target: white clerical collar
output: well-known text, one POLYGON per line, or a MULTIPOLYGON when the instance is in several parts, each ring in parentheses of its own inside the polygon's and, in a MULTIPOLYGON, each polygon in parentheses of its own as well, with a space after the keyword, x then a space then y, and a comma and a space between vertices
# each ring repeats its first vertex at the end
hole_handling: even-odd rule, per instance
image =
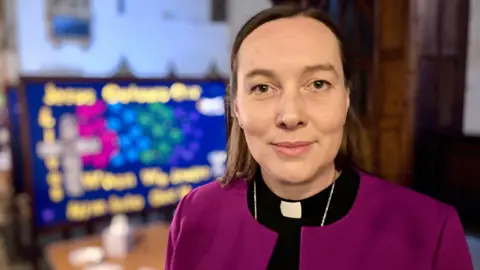
POLYGON ((289 218, 300 219, 302 216, 302 206, 301 202, 290 202, 284 201, 282 200, 280 204, 280 209, 283 216, 289 218))

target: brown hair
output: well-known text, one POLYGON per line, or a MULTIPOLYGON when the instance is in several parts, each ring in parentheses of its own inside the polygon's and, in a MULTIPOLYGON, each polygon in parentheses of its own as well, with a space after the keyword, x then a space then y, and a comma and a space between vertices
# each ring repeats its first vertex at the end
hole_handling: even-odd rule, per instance
MULTIPOLYGON (((253 17, 243 25, 236 37, 233 46, 231 56, 231 76, 230 83, 227 89, 225 101, 227 121, 227 166, 225 176, 219 180, 226 185, 234 179, 240 177, 251 180, 258 171, 259 166, 249 151, 244 133, 240 127, 233 111, 233 101, 235 100, 237 92, 237 55, 240 47, 246 37, 257 28, 266 23, 278 19, 298 16, 302 16, 314 19, 326 25, 335 35, 339 41, 340 51, 342 55, 342 63, 344 74, 346 87, 351 89, 352 81, 352 71, 349 65, 347 52, 345 48, 339 31, 331 19, 323 12, 317 9, 311 8, 303 8, 297 5, 279 5, 264 10, 253 17)), ((347 115, 341 147, 334 161, 336 168, 340 170, 353 167, 364 167, 361 151, 358 151, 357 146, 363 144, 365 140, 361 134, 362 129, 357 117, 350 107, 347 115)))

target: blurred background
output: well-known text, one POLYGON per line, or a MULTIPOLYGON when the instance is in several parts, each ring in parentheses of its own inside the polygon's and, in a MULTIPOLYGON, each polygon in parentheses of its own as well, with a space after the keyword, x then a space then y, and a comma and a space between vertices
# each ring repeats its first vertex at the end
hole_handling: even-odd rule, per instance
POLYGON ((163 269, 168 227, 176 204, 189 190, 209 182, 224 173, 226 136, 224 98, 229 75, 229 51, 236 33, 246 20, 262 9, 285 2, 296 2, 321 8, 330 14, 346 34, 347 44, 354 51, 355 83, 352 93, 352 102, 370 136, 362 144, 371 148, 365 154, 371 172, 393 182, 406 186, 455 206, 463 222, 476 269, 480 266, 480 0, 237 0, 0 0, 0 269, 84 269, 103 257, 101 234, 116 214, 128 214, 128 223, 143 234, 129 253, 110 261, 128 270, 163 269))

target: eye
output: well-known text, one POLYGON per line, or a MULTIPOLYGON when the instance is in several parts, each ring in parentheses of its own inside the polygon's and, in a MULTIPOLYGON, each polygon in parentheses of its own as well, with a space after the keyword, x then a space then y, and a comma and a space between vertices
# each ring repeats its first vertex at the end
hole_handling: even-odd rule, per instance
POLYGON ((252 92, 257 92, 261 94, 267 93, 270 89, 271 88, 267 85, 263 84, 259 84, 257 85, 256 85, 249 90, 252 92))
POLYGON ((330 85, 330 83, 324 80, 315 80, 308 86, 313 90, 323 90, 327 89, 330 85))

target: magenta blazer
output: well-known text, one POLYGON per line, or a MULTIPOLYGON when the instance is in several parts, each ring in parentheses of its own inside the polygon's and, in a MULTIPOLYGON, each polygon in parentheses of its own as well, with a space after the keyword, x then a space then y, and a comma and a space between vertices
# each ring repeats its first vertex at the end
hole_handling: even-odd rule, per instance
MULTIPOLYGON (((410 190, 362 173, 357 197, 349 213, 342 219, 330 225, 322 227, 303 227, 301 236, 300 270, 330 269, 344 270, 474 270, 461 223, 456 212, 452 207, 410 190)), ((222 188, 218 182, 213 182, 193 190, 180 202, 170 228, 167 255, 166 270, 265 270, 267 266, 277 239, 277 234, 257 222, 249 211, 247 203, 247 182, 239 178, 227 188, 222 188)))

